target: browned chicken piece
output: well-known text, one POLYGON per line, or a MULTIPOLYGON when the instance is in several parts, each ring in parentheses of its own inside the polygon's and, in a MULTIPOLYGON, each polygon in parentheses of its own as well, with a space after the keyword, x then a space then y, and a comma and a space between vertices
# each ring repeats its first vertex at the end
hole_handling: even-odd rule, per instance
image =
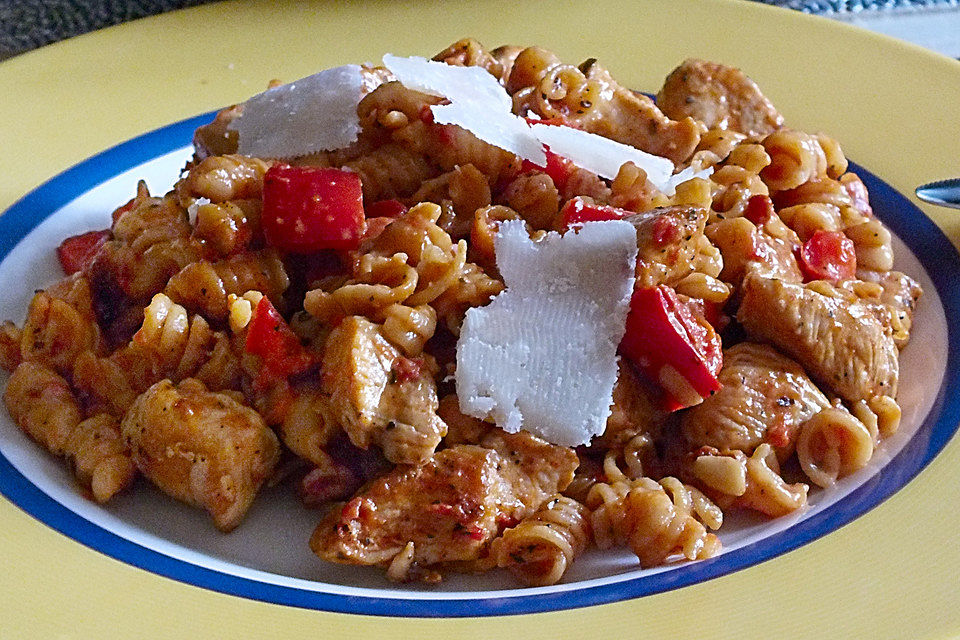
POLYGON ((585 130, 672 160, 676 166, 685 161, 692 154, 700 140, 700 127, 693 119, 682 115, 672 120, 649 98, 619 85, 611 76, 608 71, 594 60, 588 60, 579 67, 588 80, 599 84, 602 99, 584 122, 578 122, 585 130))
POLYGON ((702 267, 701 248, 711 245, 704 234, 707 211, 701 207, 691 206, 672 206, 659 208, 625 217, 637 229, 638 251, 636 267, 637 287, 654 287, 660 284, 675 285, 686 276, 702 267))
POLYGON ((742 342, 724 351, 723 366, 719 374, 720 390, 700 404, 683 413, 681 420, 682 431, 691 450, 706 446, 722 450, 740 450, 749 456, 762 442, 770 443, 782 461, 793 451, 800 426, 813 415, 830 405, 828 399, 813 383, 800 365, 766 345, 742 342))
POLYGON ((331 415, 337 420, 357 447, 365 450, 372 444, 382 447, 386 459, 398 464, 421 464, 428 461, 448 429, 437 414, 438 402, 434 380, 420 361, 408 359, 382 335, 378 325, 358 316, 350 316, 331 332, 322 361, 323 378, 322 391, 330 396, 331 415))
POLYGON ((806 286, 751 274, 742 284, 742 300, 737 318, 751 337, 771 344, 798 361, 817 382, 847 401, 854 402, 880 395, 895 397, 898 383, 898 352, 889 327, 884 326, 864 303, 839 295, 825 295, 814 289, 824 283, 812 283, 806 286))
POLYGON ((312 551, 325 560, 342 563, 385 566, 412 541, 414 547, 413 562, 422 567, 452 562, 468 562, 477 560, 503 528, 513 525, 532 513, 555 492, 565 487, 572 478, 578 460, 572 450, 547 444, 531 436, 520 437, 503 434, 490 440, 497 449, 473 445, 457 445, 439 452, 425 464, 415 467, 403 465, 371 483, 342 508, 330 512, 317 527, 310 541, 312 551))
POLYGON ((729 129, 743 133, 753 139, 760 139, 783 126, 783 118, 772 104, 761 92, 758 86, 739 69, 719 64, 696 59, 688 59, 669 74, 657 97, 657 104, 664 114, 676 120, 690 117, 705 124, 707 128, 729 129))
MULTIPOLYGON (((572 480, 579 461, 573 449, 549 443, 525 431, 511 434, 495 428, 483 440, 481 444, 498 452, 503 458, 511 463, 500 469, 502 475, 510 485, 523 507, 517 507, 524 510, 531 507, 535 510, 554 494, 565 489, 572 480)), ((519 520, 526 516, 509 513, 510 518, 519 520)))
POLYGON ((10 415, 23 431, 54 455, 67 456, 77 478, 83 486, 89 489, 97 502, 104 502, 133 482, 135 470, 128 448, 120 437, 119 425, 116 418, 103 414, 84 420, 78 403, 66 380, 49 368, 37 362, 27 361, 20 364, 11 376, 4 397, 10 415))
POLYGON ((707 226, 705 232, 712 243, 719 248, 723 256, 723 269, 719 277, 725 282, 738 286, 747 273, 755 271, 765 276, 799 284, 803 279, 794 251, 801 244, 797 235, 774 214, 769 221, 758 226, 744 217, 722 219, 707 226))
POLYGON ((591 443, 591 447, 606 449, 620 448, 637 435, 644 434, 659 435, 660 426, 666 414, 657 407, 652 393, 631 366, 622 359, 618 363, 619 369, 617 381, 613 390, 613 401, 610 415, 607 420, 605 431, 591 443))
POLYGON ((158 382, 138 397, 122 421, 121 429, 138 469, 159 488, 173 497, 209 511, 218 529, 225 532, 232 530, 240 523, 260 487, 272 472, 279 458, 279 442, 257 412, 225 394, 210 392, 199 381, 188 379, 176 386, 168 380, 158 382))

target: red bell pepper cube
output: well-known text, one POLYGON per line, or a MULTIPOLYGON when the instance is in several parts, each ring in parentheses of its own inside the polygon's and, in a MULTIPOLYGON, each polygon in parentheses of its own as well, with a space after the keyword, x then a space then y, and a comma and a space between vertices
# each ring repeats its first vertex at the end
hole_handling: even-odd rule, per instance
POLYGON ((562 226, 566 228, 574 224, 595 221, 619 220, 633 213, 629 211, 606 205, 593 204, 578 196, 567 201, 560 211, 560 218, 562 226))
POLYGON ((267 243, 282 250, 294 253, 310 253, 324 249, 355 249, 366 230, 360 177, 356 173, 339 169, 274 165, 264 176, 262 223, 267 243))
POLYGON ((261 369, 255 383, 259 388, 265 388, 276 382, 285 380, 291 376, 302 373, 311 367, 315 361, 313 355, 301 344, 299 339, 267 297, 263 297, 255 308, 248 327, 248 331, 244 348, 246 352, 259 356, 261 360, 261 369))
POLYGON ((620 345, 621 354, 640 368, 646 377, 664 390, 663 405, 671 411, 697 404, 721 388, 717 376, 722 365, 722 346, 720 338, 711 325, 688 304, 681 301, 671 287, 661 285, 654 288, 644 288, 634 292, 627 318, 625 335, 620 345))
POLYGON ((84 270, 90 265, 102 246, 110 239, 112 234, 108 229, 98 231, 92 231, 65 239, 57 248, 57 256, 63 270, 68 276, 84 270))

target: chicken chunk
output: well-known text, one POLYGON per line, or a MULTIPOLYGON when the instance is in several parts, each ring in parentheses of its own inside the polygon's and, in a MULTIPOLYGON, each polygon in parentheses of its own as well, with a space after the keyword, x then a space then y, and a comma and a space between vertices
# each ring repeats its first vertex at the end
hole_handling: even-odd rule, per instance
POLYGON ((693 206, 670 206, 632 215, 623 218, 636 227, 639 249, 636 267, 637 286, 650 288, 662 284, 673 286, 692 272, 701 270, 710 259, 705 252, 713 251, 715 258, 721 260, 703 232, 708 214, 704 208, 693 206))
POLYGON ((742 288, 742 300, 737 318, 752 338, 770 343, 802 364, 815 380, 845 400, 852 402, 880 395, 895 397, 898 383, 898 351, 889 328, 884 326, 864 303, 850 300, 845 296, 826 295, 816 290, 826 283, 812 283, 808 286, 752 275, 745 279, 742 288))
POLYGON ((663 87, 657 96, 657 104, 666 116, 678 120, 690 117, 705 124, 709 128, 728 129, 742 133, 753 139, 759 139, 783 126, 783 118, 754 82, 738 69, 724 65, 696 59, 688 59, 668 75, 663 87))
POLYGON ((421 464, 428 460, 447 431, 446 424, 437 416, 438 401, 434 379, 418 361, 405 358, 381 333, 378 325, 358 316, 352 316, 345 319, 329 336, 323 359, 323 392, 330 396, 331 415, 337 420, 357 447, 365 450, 372 444, 380 446, 389 461, 399 464, 421 464))
POLYGON ((683 115, 675 119, 669 117, 648 97, 625 88, 615 81, 608 71, 594 60, 588 60, 579 67, 588 80, 599 84, 600 95, 604 96, 590 118, 579 123, 585 130, 638 148, 653 154, 669 158, 678 165, 690 157, 700 140, 700 127, 693 119, 683 115))
POLYGON ((749 455, 762 443, 769 442, 782 460, 793 450, 800 426, 814 414, 829 406, 829 400, 814 384, 799 365, 767 345, 743 342, 724 351, 723 366, 719 374, 721 389, 715 394, 683 414, 681 421, 682 431, 691 449, 707 446, 722 450, 739 450, 749 455))
POLYGON ((257 412, 225 394, 210 392, 199 381, 188 379, 176 386, 168 380, 159 381, 138 397, 122 421, 121 430, 139 470, 159 488, 173 497, 209 511, 218 529, 227 533, 239 524, 262 484, 272 472, 279 458, 279 442, 257 412))
POLYGON ((505 527, 513 525, 534 512, 552 495, 569 485, 578 462, 572 449, 551 445, 528 434, 506 434, 499 432, 484 442, 492 447, 462 444, 440 451, 429 461, 419 467, 401 466, 370 484, 342 508, 329 513, 315 530, 310 543, 314 552, 323 559, 340 563, 385 566, 412 541, 414 547, 413 562, 423 567, 452 562, 469 562, 479 559, 489 544, 505 527))
POLYGON ((613 402, 604 433, 595 439, 592 445, 603 449, 620 448, 637 435, 643 434, 658 435, 661 424, 666 414, 656 406, 653 393, 634 371, 631 366, 621 359, 619 363, 619 373, 613 392, 613 402))

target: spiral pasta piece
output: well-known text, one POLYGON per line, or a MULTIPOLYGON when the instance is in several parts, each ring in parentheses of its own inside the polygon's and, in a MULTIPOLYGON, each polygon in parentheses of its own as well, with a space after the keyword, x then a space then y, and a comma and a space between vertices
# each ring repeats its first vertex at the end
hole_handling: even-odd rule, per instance
POLYGON ((543 586, 555 584, 560 580, 575 558, 582 553, 590 541, 590 529, 588 512, 585 506, 573 499, 563 496, 554 496, 533 514, 521 521, 518 525, 503 532, 502 536, 492 543, 491 553, 496 559, 497 566, 509 569, 517 579, 529 586, 543 586))
POLYGON ((118 418, 107 414, 98 414, 79 423, 73 430, 65 444, 65 452, 71 461, 74 472, 81 484, 89 488, 95 500, 101 503, 107 502, 112 496, 130 486, 134 480, 136 469, 127 446, 121 436, 118 418))
POLYGON ((718 508, 697 490, 672 478, 666 478, 659 483, 648 478, 642 478, 631 482, 597 483, 588 493, 586 505, 592 510, 591 525, 597 547, 603 549, 618 544, 626 544, 639 557, 641 567, 648 568, 662 564, 675 554, 681 554, 689 560, 712 557, 720 552, 719 538, 707 531, 704 522, 718 526, 723 517, 718 508))
POLYGON ((3 397, 8 411, 13 419, 24 432, 54 455, 64 455, 70 435, 82 418, 80 406, 67 381, 50 368, 39 362, 24 361, 18 366, 10 377, 3 397))
POLYGON ((39 361, 64 375, 69 375, 73 367, 73 363, 81 352, 98 348, 99 344, 99 331, 95 322, 85 317, 75 308, 66 302, 52 297, 44 291, 40 291, 32 298, 21 336, 20 344, 22 359, 39 361))
POLYGON ((779 191, 792 189, 826 174, 827 168, 827 159, 823 149, 815 136, 794 130, 780 129, 766 137, 761 143, 772 161, 759 173, 765 184, 772 190, 779 191))
POLYGON ((401 349, 407 357, 415 357, 421 354, 427 341, 432 337, 436 328, 436 313, 433 308, 428 305, 421 305, 414 307, 396 304, 386 307, 384 313, 384 320, 381 330, 384 336, 393 344, 401 349))
POLYGON ((0 367, 11 373, 22 360, 20 347, 21 339, 21 330, 13 322, 5 321, 0 324, 0 367))
POLYGON ((188 265, 171 278, 164 292, 173 300, 191 310, 220 321, 226 320, 228 313, 228 294, 240 295, 249 290, 260 290, 278 305, 282 295, 289 285, 289 279, 279 255, 272 249, 262 251, 242 254, 216 262, 202 260, 188 265))
POLYGON ((890 232, 877 218, 871 218, 859 224, 850 226, 845 229, 845 234, 853 242, 856 255, 858 270, 865 270, 879 272, 887 272, 893 269, 893 260, 892 237, 890 232))
POLYGON ((198 164, 191 167, 187 174, 174 188, 182 206, 187 207, 194 199, 205 198, 216 204, 233 200, 259 198, 262 192, 264 176, 272 163, 257 158, 233 154, 229 155, 207 157, 198 164))
POLYGON ((866 426, 850 413, 840 408, 828 408, 816 414, 803 425, 797 444, 797 457, 804 472, 810 480, 822 487, 832 486, 838 479, 862 468, 868 463, 873 454, 874 440, 866 426))
POLYGON ((197 206, 193 232, 193 237, 199 240, 209 247, 219 256, 226 257, 247 250, 255 238, 260 235, 261 200, 251 199, 216 203, 201 204, 197 206))

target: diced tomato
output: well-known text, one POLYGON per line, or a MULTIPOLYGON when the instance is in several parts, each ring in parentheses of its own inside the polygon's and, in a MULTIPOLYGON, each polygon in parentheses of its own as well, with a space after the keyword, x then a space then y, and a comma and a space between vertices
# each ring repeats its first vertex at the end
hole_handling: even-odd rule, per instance
POLYGON ((540 166, 528 160, 523 160, 520 171, 521 174, 536 172, 541 172, 547 174, 552 180, 557 189, 562 191, 566 186, 575 166, 571 161, 550 151, 545 145, 544 149, 546 156, 546 166, 540 166))
POLYGON ((264 176, 262 224, 267 243, 280 249, 294 253, 309 253, 324 249, 352 249, 357 247, 366 229, 360 178, 356 173, 339 169, 274 165, 264 176))
POLYGON ((261 389, 307 370, 314 364, 314 357, 300 342, 296 335, 272 304, 268 298, 264 297, 258 302, 248 327, 248 332, 245 344, 245 351, 261 357, 261 368, 255 384, 261 389))
POLYGON ((797 252, 798 262, 806 281, 819 280, 826 280, 834 282, 854 278, 856 271, 856 255, 853 242, 841 232, 835 231, 817 230, 797 252))
POLYGON ((113 223, 116 223, 123 214, 133 209, 139 197, 134 197, 125 204, 119 207, 112 212, 111 217, 113 223))
POLYGON ((397 381, 402 384, 420 378, 422 374, 423 361, 419 359, 411 359, 401 356, 393 362, 392 370, 396 375, 397 381))
POLYGON ((774 214, 774 206, 769 196, 758 194, 750 197, 747 202, 743 215, 747 219, 754 223, 755 225, 760 226, 769 221, 774 214))
POLYGON ((632 212, 607 205, 600 205, 587 202, 580 197, 576 197, 567 201, 561 210, 560 215, 561 224, 565 227, 575 224, 594 221, 617 220, 632 214, 632 212))
POLYGON ((681 232, 680 223, 676 218, 665 215, 661 215, 653 219, 651 226, 651 240, 655 246, 661 247, 675 243, 680 239, 681 232))
POLYGON ((111 238, 111 232, 107 230, 92 231, 65 239, 57 249, 57 256, 64 271, 68 276, 84 270, 90 265, 102 246, 111 238))
POLYGON ((365 206, 365 212, 367 219, 378 217, 394 218, 398 217, 407 211, 407 207, 397 200, 393 199, 381 200, 365 206))
POLYGON ((645 375, 664 390, 663 405, 670 411, 697 404, 721 388, 717 376, 722 365, 722 346, 720 338, 711 325, 689 305, 680 301, 673 289, 664 284, 654 288, 638 289, 633 295, 626 323, 626 333, 620 345, 621 353, 640 368, 645 375), (686 387, 682 393, 673 393, 681 387, 686 387))

